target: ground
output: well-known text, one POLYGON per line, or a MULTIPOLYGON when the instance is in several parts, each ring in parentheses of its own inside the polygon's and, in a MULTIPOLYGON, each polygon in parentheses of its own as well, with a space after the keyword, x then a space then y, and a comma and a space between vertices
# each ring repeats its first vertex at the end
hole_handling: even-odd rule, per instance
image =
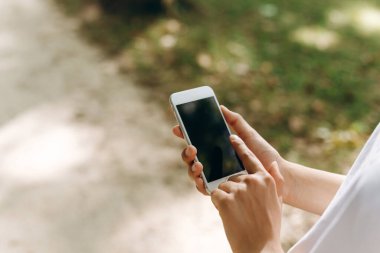
MULTIPOLYGON (((0 252, 76 253, 125 252, 131 253, 144 252, 168 253, 173 252, 229 252, 229 248, 217 213, 208 198, 198 194, 187 178, 185 167, 180 162, 180 151, 184 144, 172 137, 170 130, 174 120, 170 121, 155 103, 149 101, 150 91, 140 89, 124 75, 119 74, 117 66, 97 49, 83 42, 79 34, 77 20, 64 17, 50 0, 1 0, 0 5, 0 125, 0 252)), ((284 245, 288 246, 303 234, 316 218, 286 206, 283 229, 284 245)))

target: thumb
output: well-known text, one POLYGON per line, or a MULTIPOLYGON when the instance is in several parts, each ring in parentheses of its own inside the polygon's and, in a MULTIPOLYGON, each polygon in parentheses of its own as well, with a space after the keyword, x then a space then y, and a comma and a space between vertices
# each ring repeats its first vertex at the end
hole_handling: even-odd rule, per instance
POLYGON ((280 171, 277 161, 272 162, 272 163, 267 171, 273 178, 275 180, 277 193, 278 197, 282 200, 284 184, 284 179, 280 171))
POLYGON ((245 168, 249 174, 252 174, 258 172, 267 173, 267 172, 264 167, 259 160, 240 138, 236 135, 231 135, 230 138, 231 143, 238 156, 241 160, 245 168))

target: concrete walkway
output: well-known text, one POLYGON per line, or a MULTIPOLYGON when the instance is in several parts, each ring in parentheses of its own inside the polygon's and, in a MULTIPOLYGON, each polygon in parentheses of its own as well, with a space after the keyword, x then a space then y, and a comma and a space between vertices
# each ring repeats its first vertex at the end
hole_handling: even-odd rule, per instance
MULTIPOLYGON (((98 50, 85 43, 78 37, 76 21, 63 16, 50 0, 0 0, 0 252, 41 253, 116 253, 155 252, 159 253, 222 252, 230 251, 217 214, 208 198, 197 193, 187 178, 184 166, 180 164, 180 143, 170 135, 171 124, 156 105, 148 101, 146 92, 138 88, 125 77, 118 74, 116 64, 104 58, 98 50)), ((297 233, 286 233, 288 242, 294 240, 307 229, 302 221, 303 214, 291 209, 283 228, 297 233), (294 231, 293 223, 299 230, 294 231)))

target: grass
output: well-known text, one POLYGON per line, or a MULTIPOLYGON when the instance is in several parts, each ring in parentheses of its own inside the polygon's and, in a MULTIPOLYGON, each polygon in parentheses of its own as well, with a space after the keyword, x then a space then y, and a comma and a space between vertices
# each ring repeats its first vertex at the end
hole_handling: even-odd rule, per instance
MULTIPOLYGON (((354 150, 360 147, 380 118, 380 43, 380 29, 370 32, 360 31, 365 25, 353 10, 367 9, 380 12, 380 5, 375 1, 364 2, 328 0, 253 1, 239 0, 233 2, 225 0, 192 0, 190 6, 172 5, 165 13, 144 15, 133 14, 101 14, 91 20, 83 22, 83 32, 90 41, 102 47, 108 55, 118 62, 122 71, 134 77, 137 83, 151 90, 152 97, 164 108, 168 108, 167 101, 170 93, 202 84, 210 84, 216 92, 220 102, 243 114, 252 125, 287 157, 333 171, 340 171, 352 162, 354 150)), ((96 4, 97 0, 60 0, 59 2, 70 14, 82 17, 87 7, 96 4)))

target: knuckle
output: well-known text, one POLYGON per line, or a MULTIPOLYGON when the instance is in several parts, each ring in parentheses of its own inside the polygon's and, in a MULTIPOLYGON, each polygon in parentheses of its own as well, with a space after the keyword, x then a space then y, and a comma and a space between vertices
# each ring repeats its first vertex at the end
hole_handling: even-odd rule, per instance
POLYGON ((229 208, 230 204, 230 199, 227 197, 221 197, 219 200, 219 204, 220 208, 225 209, 229 208))
POLYGON ((263 181, 265 185, 274 185, 275 183, 275 182, 272 176, 268 175, 264 175, 263 177, 263 181))
POLYGON ((242 120, 242 117, 239 113, 233 112, 233 116, 230 123, 232 126, 236 125, 238 122, 242 120))
POLYGON ((245 195, 245 191, 242 187, 238 187, 235 191, 234 193, 237 198, 240 198, 244 196, 245 195))
POLYGON ((235 113, 235 117, 237 121, 241 121, 243 118, 241 114, 236 112, 235 113))
POLYGON ((258 181, 258 180, 255 176, 251 175, 246 177, 243 180, 244 183, 248 186, 250 186, 257 185, 258 181))
POLYGON ((253 159, 252 158, 252 154, 248 152, 243 152, 242 157, 242 159, 247 160, 253 159))

